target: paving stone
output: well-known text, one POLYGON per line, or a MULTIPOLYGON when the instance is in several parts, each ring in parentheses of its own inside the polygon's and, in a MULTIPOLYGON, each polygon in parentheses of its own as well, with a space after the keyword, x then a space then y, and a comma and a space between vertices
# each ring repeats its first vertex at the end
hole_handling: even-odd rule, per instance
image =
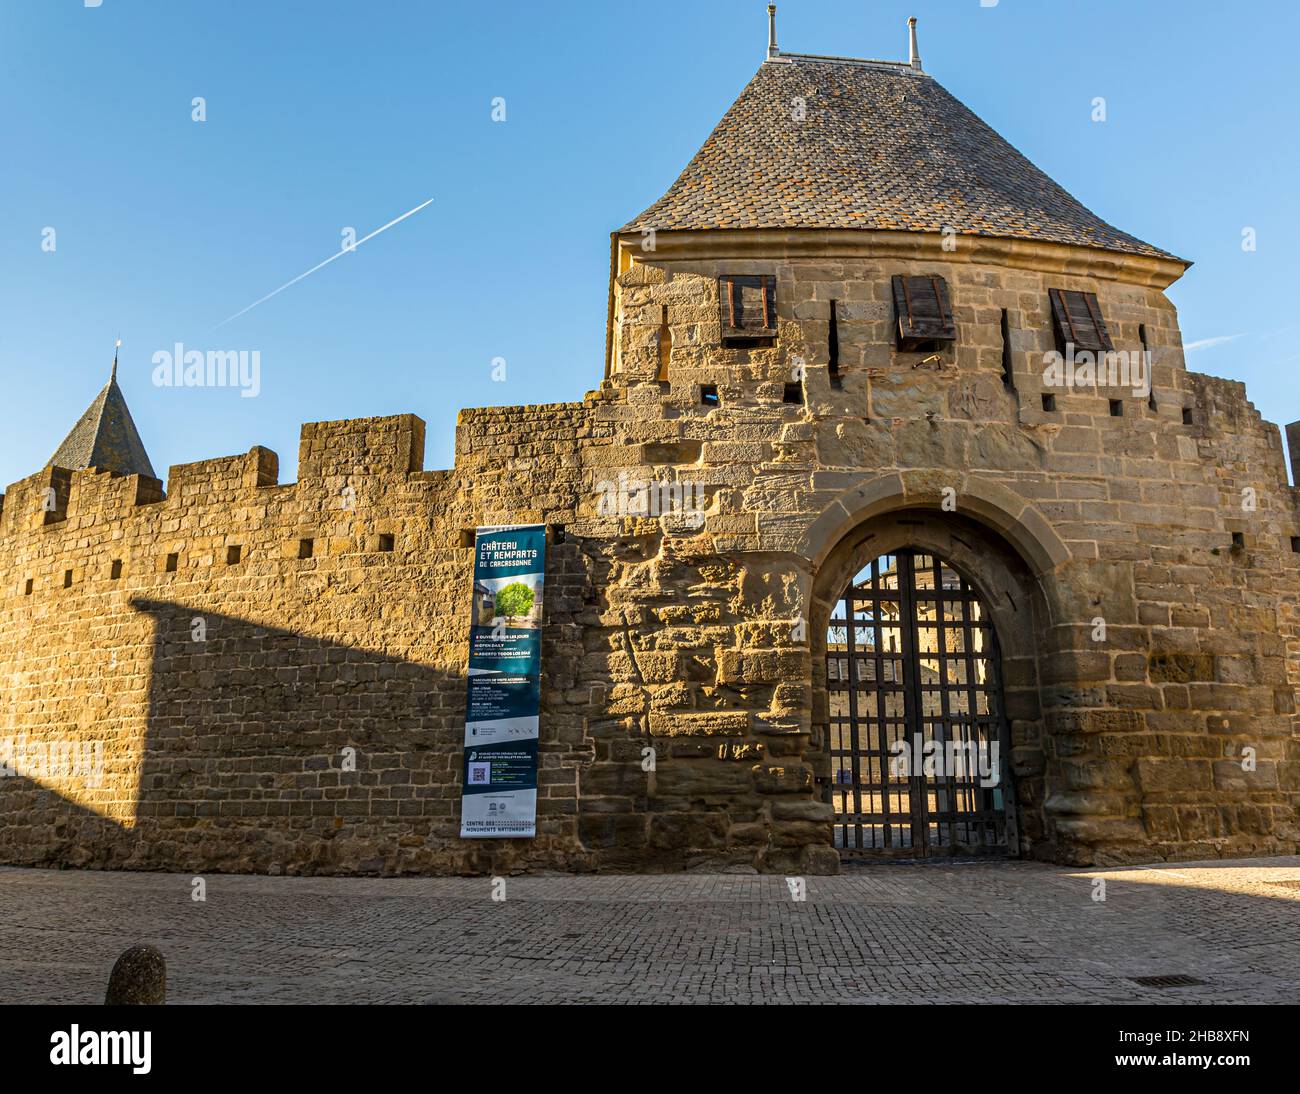
POLYGON ((535 876, 507 879, 505 901, 493 901, 490 878, 378 879, 206 875, 206 902, 193 902, 190 874, 0 869, 0 953, 6 973, 0 991, 2 1003, 99 1003, 109 968, 126 947, 147 938, 167 958, 169 1003, 1197 1003, 1293 1003, 1300 993, 1300 857, 1096 870, 1017 862, 850 867, 839 877, 805 877, 806 901, 794 902, 787 879, 765 875, 535 876), (1171 989, 1140 986, 1131 978, 1175 974, 1192 976, 1205 984, 1171 989), (1093 900, 1097 880, 1105 881, 1105 902, 1093 900))

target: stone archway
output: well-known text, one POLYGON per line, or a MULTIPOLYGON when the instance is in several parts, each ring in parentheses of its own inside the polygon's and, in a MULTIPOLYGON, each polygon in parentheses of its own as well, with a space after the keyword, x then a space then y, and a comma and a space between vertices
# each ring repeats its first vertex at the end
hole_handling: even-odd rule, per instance
POLYGON ((895 556, 900 552, 919 552, 944 561, 960 574, 986 609, 998 656, 996 665, 1010 753, 1001 761, 1009 766, 1008 788, 1014 791, 1017 805, 1011 830, 1011 852, 1029 855, 1044 840, 1043 801, 1044 748, 1039 694, 1041 637, 1049 626, 1048 607, 1034 570, 1001 535, 969 517, 921 508, 903 508, 876 515, 856 525, 824 554, 814 576, 810 617, 813 688, 812 722, 815 747, 822 748, 825 759, 819 778, 827 797, 832 797, 834 776, 829 755, 831 714, 827 674, 827 633, 834 609, 855 577, 881 556, 895 556))
POLYGON ((830 761, 830 800, 834 811, 833 844, 842 856, 875 858, 1007 854, 1018 849, 1014 783, 1008 770, 1011 747, 1001 679, 1001 655, 988 608, 965 575, 941 556, 907 548, 877 556, 852 578, 833 611, 827 632, 826 689, 829 710, 825 731, 830 761))

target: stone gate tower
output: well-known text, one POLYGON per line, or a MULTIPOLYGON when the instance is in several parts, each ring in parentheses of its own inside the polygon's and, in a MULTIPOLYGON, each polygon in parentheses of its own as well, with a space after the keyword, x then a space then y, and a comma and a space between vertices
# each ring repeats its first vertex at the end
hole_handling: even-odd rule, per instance
POLYGON ((768 57, 666 195, 612 236, 605 379, 580 402, 461 411, 453 469, 423 470, 423 423, 413 415, 304 425, 297 483, 279 484, 275 454, 265 450, 171 468, 164 492, 112 382, 113 445, 78 444, 6 493, 0 516, 0 736, 38 746, 87 741, 103 745, 104 776, 92 785, 28 762, 0 783, 0 854, 5 862, 330 873, 476 872, 534 868, 836 870, 844 857, 1001 853, 1088 864, 1292 852, 1299 846, 1300 518, 1276 427, 1262 421, 1238 384, 1188 372, 1169 288, 1188 263, 1101 221, 1007 144, 923 71, 914 34, 908 63, 783 53, 771 24, 768 57), (458 819, 475 526, 548 524, 536 839, 461 840, 458 819))
POLYGON ((1189 264, 1102 221, 1024 158, 923 71, 912 20, 910 60, 902 64, 780 52, 772 22, 767 59, 666 195, 615 234, 607 385, 627 434, 644 438, 642 474, 702 479, 711 504, 702 529, 718 560, 687 561, 701 538, 655 540, 660 621, 720 625, 705 680, 683 686, 678 662, 650 692, 650 732, 670 734, 669 754, 691 755, 702 735, 742 733, 754 766, 762 829, 772 849, 811 840, 829 818, 839 853, 903 854, 971 851, 1003 842, 1025 853, 1085 863, 1294 849, 1296 839, 1297 515, 1277 429, 1261 421, 1238 385, 1186 371, 1175 310, 1163 292, 1189 264), (1010 762, 1004 792, 896 771, 900 741, 997 741, 999 720, 1010 762), (945 605, 926 586, 969 593, 976 606, 945 605), (799 786, 827 804, 801 804, 788 793, 799 786), (969 693, 967 669, 991 692, 969 693))

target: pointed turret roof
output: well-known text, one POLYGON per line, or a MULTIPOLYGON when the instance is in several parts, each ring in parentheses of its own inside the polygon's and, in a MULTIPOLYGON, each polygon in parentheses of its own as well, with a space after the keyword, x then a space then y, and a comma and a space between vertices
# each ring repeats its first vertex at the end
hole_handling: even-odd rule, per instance
POLYGON ((1173 256, 1104 222, 1048 177, 921 69, 917 58, 910 64, 773 52, 757 72, 668 192, 621 231, 736 229, 869 229, 1002 237, 1060 243, 1162 258, 1173 256))
POLYGON ((66 437, 50 460, 49 465, 75 470, 94 468, 123 475, 138 474, 156 477, 117 380, 117 358, 115 354, 110 380, 99 393, 66 437))

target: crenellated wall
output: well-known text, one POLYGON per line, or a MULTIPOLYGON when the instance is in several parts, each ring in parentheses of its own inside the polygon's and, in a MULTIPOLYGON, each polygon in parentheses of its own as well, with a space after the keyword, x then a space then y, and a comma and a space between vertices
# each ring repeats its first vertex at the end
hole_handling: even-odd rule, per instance
MULTIPOLYGON (((99 782, 19 762, 20 777, 0 779, 0 854, 6 862, 151 868, 317 872, 444 872, 531 865, 583 868, 590 860, 574 839, 576 766, 585 754, 581 715, 558 687, 575 657, 571 621, 593 595, 577 547, 560 542, 548 552, 546 657, 549 708, 538 839, 488 846, 458 839, 460 755, 472 548, 461 531, 502 515, 476 503, 474 456, 457 472, 422 472, 423 422, 408 416, 306 425, 302 432, 298 483, 278 485, 275 454, 267 450, 171 468, 165 501, 156 482, 89 472, 56 475, 62 500, 54 521, 41 509, 49 470, 13 486, 6 494, 0 613, 0 737, 31 742, 101 741, 105 768, 99 782), (355 771, 344 770, 348 748, 355 749, 355 771)), ((481 450, 492 427, 461 426, 481 450)), ((483 482, 484 498, 510 497, 483 482)))
POLYGON ((303 426, 297 484, 278 484, 276 455, 266 450, 172 468, 167 481, 49 468, 9 488, 0 516, 0 738, 103 743, 102 785, 42 770, 0 780, 0 861, 113 867, 359 873, 708 868, 832 871, 823 663, 829 607, 867 553, 914 544, 954 559, 990 603, 1001 644, 1023 854, 1083 863, 1296 851, 1300 758, 1295 699, 1300 680, 1300 515, 1276 428, 1261 421, 1238 384, 1186 372, 1175 311, 1163 293, 1177 265, 1052 245, 967 241, 950 253, 936 236, 660 232, 654 253, 620 240, 608 379, 582 402, 462 411, 452 470, 423 471, 423 422, 411 415, 303 426), (473 527, 534 521, 549 524, 538 838, 529 842, 459 840, 459 786, 473 527), (1104 388, 1061 392, 1045 410, 1042 355, 1053 347, 1048 287, 1095 291, 1117 347, 1154 353, 1153 399, 1104 388), (895 350, 889 278, 896 273, 939 273, 950 287, 959 338, 936 355, 895 350), (721 345, 716 276, 775 273, 779 337, 766 349, 721 345), (664 486, 687 506, 643 515, 636 484, 664 486), (839 385, 828 374, 830 300, 838 301, 839 385), (1002 310, 1010 332, 1011 387, 1003 378, 1002 310), (717 405, 701 402, 701 385, 717 386, 717 405))

